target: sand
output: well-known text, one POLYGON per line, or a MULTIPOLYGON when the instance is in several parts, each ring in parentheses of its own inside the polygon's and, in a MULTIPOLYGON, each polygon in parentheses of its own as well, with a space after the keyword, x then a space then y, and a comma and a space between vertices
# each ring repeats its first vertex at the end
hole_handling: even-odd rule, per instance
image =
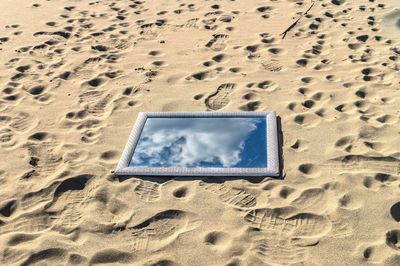
POLYGON ((310 7, 311 2, 298 0, 165 1, 1 0, 0 41, 0 265, 90 265, 106 263, 119 265, 400 265, 400 259, 400 25, 400 7, 397 1, 321 0, 282 38, 281 34, 310 7), (162 177, 117 179, 113 173, 137 115, 140 111, 276 111, 281 120, 283 139, 283 178, 168 178, 162 177))

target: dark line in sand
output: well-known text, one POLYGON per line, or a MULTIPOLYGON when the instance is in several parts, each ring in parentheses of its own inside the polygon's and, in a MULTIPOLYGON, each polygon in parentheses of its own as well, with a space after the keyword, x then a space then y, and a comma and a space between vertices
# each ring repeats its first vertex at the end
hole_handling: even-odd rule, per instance
POLYGON ((311 5, 307 10, 307 11, 300 16, 295 22, 288 27, 285 31, 280 34, 280 37, 281 35, 283 40, 285 38, 287 33, 294 28, 301 19, 302 18, 306 15, 307 15, 310 10, 311 10, 315 3, 314 0, 311 5))

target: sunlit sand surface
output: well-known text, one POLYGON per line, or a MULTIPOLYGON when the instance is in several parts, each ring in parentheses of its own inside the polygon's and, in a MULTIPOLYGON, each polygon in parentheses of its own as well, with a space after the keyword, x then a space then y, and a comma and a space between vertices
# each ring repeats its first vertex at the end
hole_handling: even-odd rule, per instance
POLYGON ((399 203, 400 199, 400 76, 399 1, 377 1, 323 0, 314 2, 298 0, 198 1, 165 1, 1 0, 0 53, 0 265, 91 265, 105 263, 118 265, 399 265, 400 257, 399 203), (140 111, 276 111, 281 120, 284 178, 162 178, 115 178, 113 173, 137 115, 140 111))

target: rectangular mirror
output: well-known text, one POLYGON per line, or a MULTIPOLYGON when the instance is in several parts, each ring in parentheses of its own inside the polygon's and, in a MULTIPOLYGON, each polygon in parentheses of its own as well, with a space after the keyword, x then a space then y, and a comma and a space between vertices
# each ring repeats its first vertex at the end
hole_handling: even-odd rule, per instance
POLYGON ((220 113, 202 112, 200 113, 140 113, 116 170, 116 175, 139 175, 212 176, 279 176, 279 164, 277 123, 275 112, 248 112, 220 113))

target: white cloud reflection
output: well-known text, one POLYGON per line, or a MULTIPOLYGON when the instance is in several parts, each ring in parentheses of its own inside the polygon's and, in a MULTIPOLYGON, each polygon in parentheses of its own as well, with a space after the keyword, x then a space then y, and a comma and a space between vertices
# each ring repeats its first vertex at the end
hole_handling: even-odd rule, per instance
POLYGON ((244 147, 244 143, 249 133, 256 129, 260 118, 251 117, 241 118, 208 118, 148 118, 135 151, 130 164, 132 166, 165 167, 192 167, 208 165, 215 166, 232 167, 241 161, 240 155, 244 147))

